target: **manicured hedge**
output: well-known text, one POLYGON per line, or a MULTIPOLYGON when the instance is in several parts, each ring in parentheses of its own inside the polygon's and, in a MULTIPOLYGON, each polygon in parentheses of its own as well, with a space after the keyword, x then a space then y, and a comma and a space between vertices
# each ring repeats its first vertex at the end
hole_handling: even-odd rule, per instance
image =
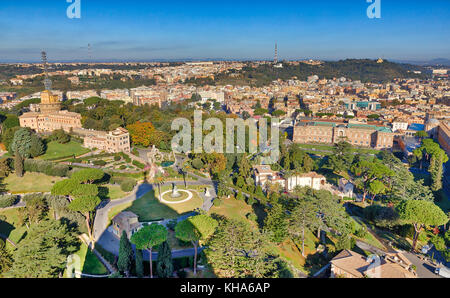
POLYGON ((24 170, 29 172, 33 172, 42 173, 48 175, 48 176, 67 177, 70 170, 70 167, 66 165, 53 163, 53 162, 41 160, 35 160, 27 159, 24 163, 24 170))
POLYGON ((128 192, 132 191, 137 184, 137 182, 135 179, 131 178, 124 177, 120 177, 114 176, 116 177, 111 177, 110 182, 112 184, 116 184, 120 185, 122 191, 127 192, 128 192))
POLYGON ((19 200, 18 196, 10 195, 0 195, 0 208, 5 208, 10 207, 16 204, 19 200))
POLYGON ((144 169, 145 167, 146 166, 142 163, 136 160, 133 160, 132 164, 137 167, 141 169, 144 169))

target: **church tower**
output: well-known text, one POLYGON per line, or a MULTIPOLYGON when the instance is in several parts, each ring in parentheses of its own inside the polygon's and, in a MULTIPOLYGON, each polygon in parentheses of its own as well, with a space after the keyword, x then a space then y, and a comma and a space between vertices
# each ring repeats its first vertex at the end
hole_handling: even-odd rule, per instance
POLYGON ((41 54, 42 54, 42 60, 44 68, 44 72, 45 76, 44 83, 45 89, 41 94, 41 103, 39 106, 41 114, 42 113, 53 113, 57 112, 61 110, 61 104, 58 99, 58 95, 53 95, 51 91, 51 80, 49 79, 48 72, 48 65, 46 52, 43 51, 41 54))

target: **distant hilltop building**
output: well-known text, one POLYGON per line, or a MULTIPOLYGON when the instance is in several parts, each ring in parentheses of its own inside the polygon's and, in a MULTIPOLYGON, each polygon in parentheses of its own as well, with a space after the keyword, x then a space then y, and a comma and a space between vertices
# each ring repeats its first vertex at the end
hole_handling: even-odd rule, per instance
POLYGON ((384 63, 384 60, 381 58, 380 57, 377 61, 378 64, 380 64, 384 63))

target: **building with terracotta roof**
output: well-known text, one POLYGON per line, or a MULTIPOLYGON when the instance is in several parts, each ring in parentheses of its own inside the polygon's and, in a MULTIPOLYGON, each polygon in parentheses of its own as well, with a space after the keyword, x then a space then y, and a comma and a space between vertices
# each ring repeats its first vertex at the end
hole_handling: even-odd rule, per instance
POLYGON ((365 257, 351 250, 344 250, 330 261, 331 267, 331 278, 339 277, 348 278, 417 278, 417 275, 413 269, 412 264, 405 256, 400 253, 393 253, 387 254, 383 257, 375 256, 365 257))

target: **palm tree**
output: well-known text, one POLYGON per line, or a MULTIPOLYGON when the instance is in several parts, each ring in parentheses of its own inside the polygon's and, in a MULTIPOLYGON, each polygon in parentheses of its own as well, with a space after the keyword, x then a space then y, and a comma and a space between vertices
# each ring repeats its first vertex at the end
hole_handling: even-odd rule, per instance
POLYGON ((160 175, 156 176, 154 180, 158 187, 159 193, 159 198, 160 202, 162 201, 161 186, 161 185, 165 184, 166 180, 164 176, 163 175, 160 175))
POLYGON ((179 171, 183 176, 184 184, 185 188, 187 187, 186 180, 186 175, 188 172, 188 167, 185 165, 183 165, 179 170, 179 171))

